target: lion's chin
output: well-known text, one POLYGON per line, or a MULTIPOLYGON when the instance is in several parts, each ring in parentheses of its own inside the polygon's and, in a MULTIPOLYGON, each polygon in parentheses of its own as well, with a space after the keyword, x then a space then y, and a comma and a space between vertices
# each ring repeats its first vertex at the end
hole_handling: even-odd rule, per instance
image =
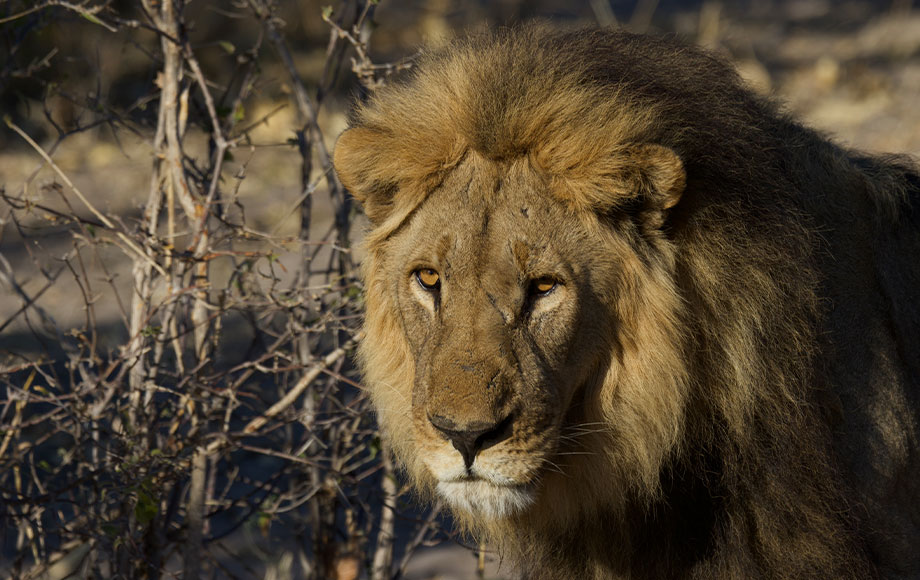
POLYGON ((523 485, 497 485, 482 479, 456 481, 440 481, 437 485, 438 493, 456 510, 461 510, 476 516, 494 519, 501 519, 520 513, 532 505, 535 499, 535 492, 531 486, 523 485))

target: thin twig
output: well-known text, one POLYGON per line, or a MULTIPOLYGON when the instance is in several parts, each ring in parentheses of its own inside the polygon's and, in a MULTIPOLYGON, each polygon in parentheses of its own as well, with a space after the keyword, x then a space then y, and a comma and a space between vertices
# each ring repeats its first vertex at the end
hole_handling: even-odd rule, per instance
POLYGON ((97 218, 106 227, 115 232, 117 237, 131 249, 136 255, 149 262, 152 266, 165 275, 165 271, 155 262, 135 243, 122 232, 117 229, 114 223, 99 211, 73 183, 69 178, 43 149, 7 116, 4 120, 7 125, 23 138, 34 150, 40 154, 49 165, 62 179, 80 200, 97 218))
POLYGON ((339 360, 363 338, 363 331, 355 335, 341 347, 331 352, 300 378, 294 387, 290 389, 284 397, 273 405, 260 416, 250 421, 243 430, 244 433, 251 434, 259 430, 271 419, 291 406, 297 399, 325 369, 339 360))
POLYGON ((61 178, 93 215, 108 228, 113 230, 117 227, 92 204, 53 160, 32 138, 8 117, 5 117, 4 120, 7 126, 23 138, 48 164, 61 178))
POLYGON ((51 7, 62 7, 78 13, 88 20, 103 27, 110 32, 117 32, 118 29, 109 24, 102 21, 97 15, 101 10, 107 7, 108 2, 89 8, 61 0, 47 0, 43 4, 37 5, 10 16, 0 19, 0 25, 21 18, 38 11, 51 7))

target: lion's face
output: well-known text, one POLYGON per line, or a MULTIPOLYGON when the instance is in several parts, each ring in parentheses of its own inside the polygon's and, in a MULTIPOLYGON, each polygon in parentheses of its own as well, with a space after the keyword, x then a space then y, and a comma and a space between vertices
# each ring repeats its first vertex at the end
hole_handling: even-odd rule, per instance
MULTIPOLYGON (((360 126, 347 130, 336 143, 335 162, 339 177, 361 203, 372 224, 366 243, 366 337, 359 346, 362 368, 385 434, 419 488, 437 492, 459 512, 481 522, 528 514, 567 518, 583 506, 617 504, 629 491, 656 491, 661 463, 673 447, 681 429, 686 389, 680 298, 675 288, 674 249, 659 229, 664 213, 679 199, 686 179, 680 159, 668 147, 636 141, 599 146, 586 132, 562 147, 534 143, 484 155, 454 131, 431 121, 413 133, 402 125, 385 130, 360 126), (444 139, 433 132, 440 125, 444 139)), ((549 120, 538 127, 562 130, 549 120)))
POLYGON ((435 481, 439 493, 456 507, 489 516, 502 516, 531 504, 542 473, 556 465, 564 424, 581 421, 571 400, 591 372, 608 365, 609 350, 592 344, 612 321, 601 305, 607 284, 603 261, 596 258, 596 236, 590 236, 591 221, 568 210, 545 192, 546 186, 524 161, 508 164, 500 174, 482 170, 482 163, 470 157, 422 204, 388 243, 389 281, 402 316, 402 326, 416 365, 409 410, 416 454, 435 481))

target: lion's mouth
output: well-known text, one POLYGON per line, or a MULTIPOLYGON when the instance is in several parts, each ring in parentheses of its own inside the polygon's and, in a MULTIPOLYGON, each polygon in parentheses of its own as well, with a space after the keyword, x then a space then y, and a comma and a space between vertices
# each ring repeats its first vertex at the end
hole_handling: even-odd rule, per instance
POLYGON ((511 484, 497 483, 485 478, 474 476, 470 476, 462 478, 439 481, 437 485, 438 493, 451 504, 453 508, 462 510, 478 516, 500 519, 519 513, 533 504, 535 497, 534 487, 530 484, 511 484))

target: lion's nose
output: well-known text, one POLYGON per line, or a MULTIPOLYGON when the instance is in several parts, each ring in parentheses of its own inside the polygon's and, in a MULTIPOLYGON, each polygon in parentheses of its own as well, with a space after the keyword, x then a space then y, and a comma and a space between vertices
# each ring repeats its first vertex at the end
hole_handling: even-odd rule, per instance
POLYGON ((429 420, 434 427, 447 438, 462 456, 467 470, 471 467, 479 451, 495 445, 511 436, 512 415, 509 415, 500 421, 493 423, 476 421, 461 425, 450 419, 439 415, 428 415, 429 420))

